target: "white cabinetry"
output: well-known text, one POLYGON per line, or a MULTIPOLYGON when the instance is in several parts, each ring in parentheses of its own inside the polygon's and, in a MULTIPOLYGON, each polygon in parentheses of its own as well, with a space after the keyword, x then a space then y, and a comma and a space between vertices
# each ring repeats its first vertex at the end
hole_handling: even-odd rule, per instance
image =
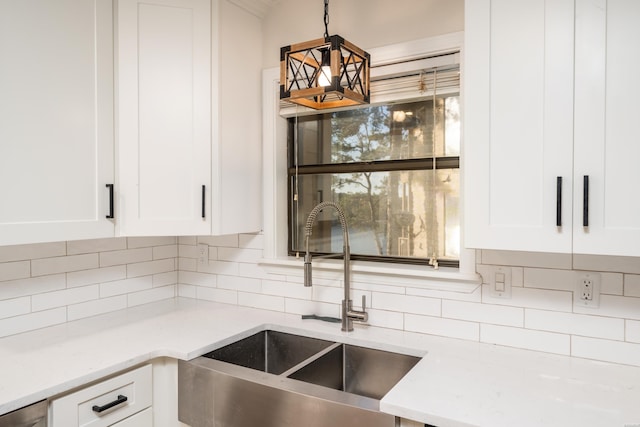
POLYGON ((640 86, 634 78, 640 71, 640 31, 636 24, 640 18, 640 5, 632 0, 575 1, 570 0, 544 1, 474 0, 465 2, 465 60, 464 65, 465 119, 465 243, 466 247, 534 251, 640 256, 640 200, 631 193, 640 183, 640 170, 633 164, 640 156, 639 129, 632 124, 640 111, 637 101, 640 86), (589 176, 589 210, 588 227, 583 226, 583 176, 589 176))
POLYGON ((114 236, 114 224, 106 216, 109 212, 109 192, 106 185, 114 183, 113 122, 113 25, 111 0, 35 0, 27 2, 20 0, 2 0, 0 7, 0 244, 11 244, 114 236))
POLYGON ((260 231, 262 227, 262 103, 261 80, 262 56, 260 48, 262 44, 261 23, 259 18, 228 0, 212 0, 212 29, 213 45, 212 72, 213 106, 212 171, 213 175, 212 188, 212 234, 217 235, 260 231))
POLYGON ((53 399, 50 404, 50 427, 98 427, 119 426, 153 427, 153 421, 152 404, 153 400, 152 365, 146 365, 81 389, 64 396, 53 399))
POLYGON ((574 214, 574 253, 640 256, 640 166, 640 129, 638 122, 640 114, 640 4, 637 0, 576 0, 575 76, 575 137, 574 142, 575 198, 577 202, 574 214), (589 176, 588 195, 588 228, 583 228, 583 186, 584 176, 589 176))
POLYGON ((210 234, 211 130, 211 26, 210 21, 211 13, 209 0, 117 0, 117 141, 119 189, 120 235, 179 235, 210 234))

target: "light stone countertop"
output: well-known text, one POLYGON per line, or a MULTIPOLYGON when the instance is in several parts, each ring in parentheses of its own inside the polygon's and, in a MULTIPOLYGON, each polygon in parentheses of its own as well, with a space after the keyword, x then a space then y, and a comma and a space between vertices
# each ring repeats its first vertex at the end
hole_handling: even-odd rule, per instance
POLYGON ((169 357, 188 360, 260 330, 273 329, 386 350, 402 352, 425 357, 381 400, 381 410, 402 417, 442 427, 455 426, 526 426, 565 427, 570 426, 625 427, 640 426, 640 368, 574 358, 524 350, 359 325, 353 333, 341 333, 339 325, 312 320, 301 321, 300 316, 181 298, 177 298, 128 309, 0 339, 0 415, 158 357, 169 357))

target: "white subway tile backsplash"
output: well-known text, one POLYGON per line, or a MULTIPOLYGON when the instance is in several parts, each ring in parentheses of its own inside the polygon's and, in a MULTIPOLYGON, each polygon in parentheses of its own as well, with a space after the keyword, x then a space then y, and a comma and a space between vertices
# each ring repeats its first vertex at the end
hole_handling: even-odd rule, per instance
POLYGON ((32 295, 66 288, 65 287, 65 274, 58 274, 56 275, 46 276, 34 278, 24 279, 6 282, 0 282, 0 300, 32 295))
POLYGON ((110 297, 116 295, 120 295, 150 289, 153 287, 153 276, 144 276, 142 277, 132 278, 110 282, 103 283, 99 285, 100 295, 101 298, 110 297))
POLYGON ((440 316, 441 312, 441 300, 436 298, 430 298, 406 295, 389 294, 373 292, 371 300, 371 307, 384 310, 435 316, 440 316))
POLYGON ((102 239, 96 239, 72 241, 67 242, 67 255, 71 255, 109 251, 122 250, 127 248, 127 243, 126 238, 104 238, 102 239))
POLYGON ((640 343, 640 321, 630 320, 625 320, 625 340, 631 342, 640 343))
POLYGON ((9 246, 0 246, 0 263, 4 263, 12 261, 30 260, 32 259, 53 257, 66 255, 66 242, 53 242, 51 243, 30 244, 9 246))
MULTIPOLYGON (((204 265, 200 264, 196 264, 197 271, 199 272, 215 274, 223 275, 238 276, 239 274, 239 267, 238 263, 234 262, 216 261, 210 260, 209 263, 204 265)), ((194 260, 194 264, 197 262, 194 260)))
POLYGON ((547 253, 532 252, 512 251, 486 250, 482 250, 482 264, 501 265, 509 266, 528 267, 554 268, 559 269, 572 269, 572 256, 569 254, 547 253))
POLYGON ((199 286, 214 287, 217 285, 217 276, 215 275, 203 273, 188 271, 178 271, 178 282, 182 284, 186 284, 199 286))
POLYGON ((640 275, 624 274, 624 295, 634 297, 640 297, 640 275))
POLYGON ((164 273, 153 274, 153 287, 158 287, 172 285, 176 285, 178 282, 178 270, 175 270, 164 273))
POLYGON ((29 331, 39 329, 58 324, 65 323, 67 320, 67 312, 66 308, 55 308, 55 309, 37 312, 8 318, 0 320, 0 337, 3 337, 29 331))
POLYGON ((239 234, 239 247, 242 248, 257 249, 262 250, 264 246, 264 238, 262 234, 239 234))
POLYGON ((442 300, 442 317, 463 320, 502 325, 524 327, 524 310, 523 308, 468 302, 448 300, 442 300))
POLYGON ((231 304, 238 305, 238 292, 234 290, 223 289, 202 287, 196 286, 196 298, 215 302, 231 304))
POLYGON ((600 273, 601 279, 601 287, 600 292, 604 294, 619 295, 623 295, 623 291, 624 275, 621 273, 611 273, 603 272, 600 273))
POLYGON ((144 276, 167 272, 174 271, 176 267, 174 258, 167 258, 169 259, 164 259, 139 263, 127 264, 127 276, 128 278, 144 276))
POLYGON ((130 249, 106 252, 100 253, 100 267, 106 267, 116 265, 121 265, 140 262, 151 261, 153 258, 153 252, 151 247, 145 247, 147 248, 130 249))
MULTIPOLYGON (((320 316, 327 316, 341 318, 341 307, 339 301, 335 303, 328 303, 319 301, 307 300, 303 300, 291 298, 285 298, 285 312, 294 314, 305 315, 314 314, 320 316)), ((312 322, 316 320, 308 320, 312 322)))
POLYGON ((194 245, 189 245, 182 244, 178 245, 178 256, 181 257, 188 258, 192 258, 196 259, 198 256, 197 247, 194 243, 194 245))
POLYGON ((623 273, 640 274, 640 259, 635 257, 608 256, 598 255, 591 255, 575 254, 573 257, 573 268, 577 270, 582 270, 623 273))
POLYGON ((570 355, 570 336, 562 334, 495 325, 480 324, 480 341, 486 343, 494 344, 546 352, 566 355, 570 355))
POLYGON ((479 341, 479 324, 474 322, 470 322, 458 320, 440 318, 440 317, 425 316, 410 314, 405 314, 405 324, 404 329, 408 331, 416 332, 434 335, 444 336, 475 341, 479 341))
POLYGON ((220 261, 241 262, 248 263, 257 263, 262 257, 262 250, 256 249, 247 249, 233 248, 219 247, 218 250, 217 259, 220 261))
POLYGON ((216 236, 198 236, 197 241, 199 243, 203 243, 218 247, 239 247, 239 235, 235 234, 230 235, 216 236))
POLYGON ((472 302, 481 302, 482 290, 481 286, 477 286, 473 292, 459 292, 436 290, 420 288, 416 288, 406 287, 406 293, 408 295, 421 296, 442 299, 472 302))
POLYGON ((177 244, 177 237, 171 237, 165 236, 159 237, 154 236, 152 237, 127 237, 127 248, 130 249, 159 246, 172 245, 177 244))
POLYGON ((181 245, 196 245, 197 243, 197 237, 195 236, 182 236, 178 237, 178 243, 181 245))
POLYGON ((512 287, 512 291, 511 298, 502 298, 494 297, 491 293, 488 285, 483 285, 482 296, 482 302, 486 304, 505 305, 527 308, 550 309, 548 310, 572 312, 572 292, 530 288, 524 287, 512 287))
POLYGON ((393 329, 404 330, 404 317, 403 313, 391 311, 380 310, 372 309, 368 309, 368 325, 393 329))
POLYGON ((257 279, 245 278, 235 276, 219 275, 217 284, 218 288, 257 293, 261 292, 261 281, 257 279))
POLYGON ((153 260, 157 260, 169 258, 176 258, 178 255, 178 247, 175 243, 171 245, 157 246, 152 248, 153 260))
POLYGON ((127 307, 127 295, 112 296, 114 297, 102 298, 82 303, 67 306, 67 313, 68 321, 71 321, 123 309, 127 307))
POLYGON ((140 305, 162 300, 174 298, 176 295, 176 285, 169 285, 138 292, 128 293, 127 296, 127 303, 129 307, 140 305))
POLYGON ((263 294, 300 299, 312 299, 314 287, 305 287, 301 284, 295 284, 290 282, 273 280, 262 280, 262 290, 263 294))
POLYGON ((126 278, 126 265, 116 265, 118 266, 107 267, 66 273, 67 287, 76 287, 123 279, 126 278))
POLYGON ((0 264, 0 282, 30 277, 31 273, 31 266, 29 261, 20 261, 16 262, 8 262, 0 264))
POLYGON ((99 265, 99 258, 97 253, 93 253, 89 254, 73 255, 69 256, 37 259, 31 261, 31 274, 33 277, 53 274, 65 272, 70 272, 97 268, 99 265))
POLYGON ((625 342, 604 340, 600 339, 575 336, 571 336, 571 353, 573 356, 630 365, 640 366, 640 344, 625 342))
POLYGON ((197 271, 197 260, 194 258, 185 258, 179 257, 178 260, 178 267, 179 271, 191 271, 193 272, 197 271))
POLYGON ((523 283, 525 287, 555 290, 573 291, 578 276, 572 270, 566 270, 539 268, 524 268, 524 279, 523 283))
POLYGON ((32 311, 40 311, 48 309, 70 305, 97 299, 99 298, 99 289, 98 285, 91 285, 38 294, 32 296, 32 311))
POLYGON ((285 306, 284 297, 243 292, 238 292, 238 305, 274 311, 284 312, 285 306))
POLYGON ((548 311, 529 309, 525 309, 525 327, 528 329, 540 330, 591 337, 618 340, 624 340, 624 320, 622 319, 598 316, 548 311))
POLYGON ((622 318, 640 320, 640 298, 606 295, 600 295, 600 302, 599 307, 589 307, 575 306, 574 311, 578 313, 622 318))
POLYGON ((197 299, 197 286, 184 284, 178 284, 177 287, 177 296, 181 297, 197 299))
POLYGON ((28 297, 22 297, 5 300, 0 300, 0 319, 16 316, 29 313, 31 310, 31 299, 28 297))

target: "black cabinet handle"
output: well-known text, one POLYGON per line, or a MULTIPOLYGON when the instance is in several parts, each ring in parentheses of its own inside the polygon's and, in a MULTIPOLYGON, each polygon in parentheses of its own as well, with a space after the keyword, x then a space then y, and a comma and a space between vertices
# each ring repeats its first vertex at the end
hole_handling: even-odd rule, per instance
POLYGON ((114 217, 114 184, 106 184, 106 186, 109 190, 109 212, 106 216, 107 219, 113 219, 114 217))
POLYGON ((204 220, 205 216, 205 185, 202 185, 202 209, 201 216, 204 220))
POLYGON ((561 176, 557 176, 556 203, 556 226, 561 228, 562 224, 562 182, 563 180, 561 176))
POLYGON ((95 405, 91 408, 95 412, 100 413, 114 407, 127 401, 128 400, 127 396, 122 395, 118 395, 116 400, 113 401, 102 406, 95 405))
POLYGON ((584 175, 583 178, 583 227, 589 227, 589 175, 584 175))

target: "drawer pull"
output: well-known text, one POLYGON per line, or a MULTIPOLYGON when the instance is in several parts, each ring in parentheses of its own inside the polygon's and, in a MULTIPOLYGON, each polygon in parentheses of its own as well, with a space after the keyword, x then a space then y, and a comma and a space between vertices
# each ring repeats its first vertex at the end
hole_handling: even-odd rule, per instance
POLYGON ((127 401, 128 400, 127 396, 122 395, 118 395, 116 400, 113 401, 102 406, 95 405, 91 408, 95 412, 100 413, 114 407, 127 401))

